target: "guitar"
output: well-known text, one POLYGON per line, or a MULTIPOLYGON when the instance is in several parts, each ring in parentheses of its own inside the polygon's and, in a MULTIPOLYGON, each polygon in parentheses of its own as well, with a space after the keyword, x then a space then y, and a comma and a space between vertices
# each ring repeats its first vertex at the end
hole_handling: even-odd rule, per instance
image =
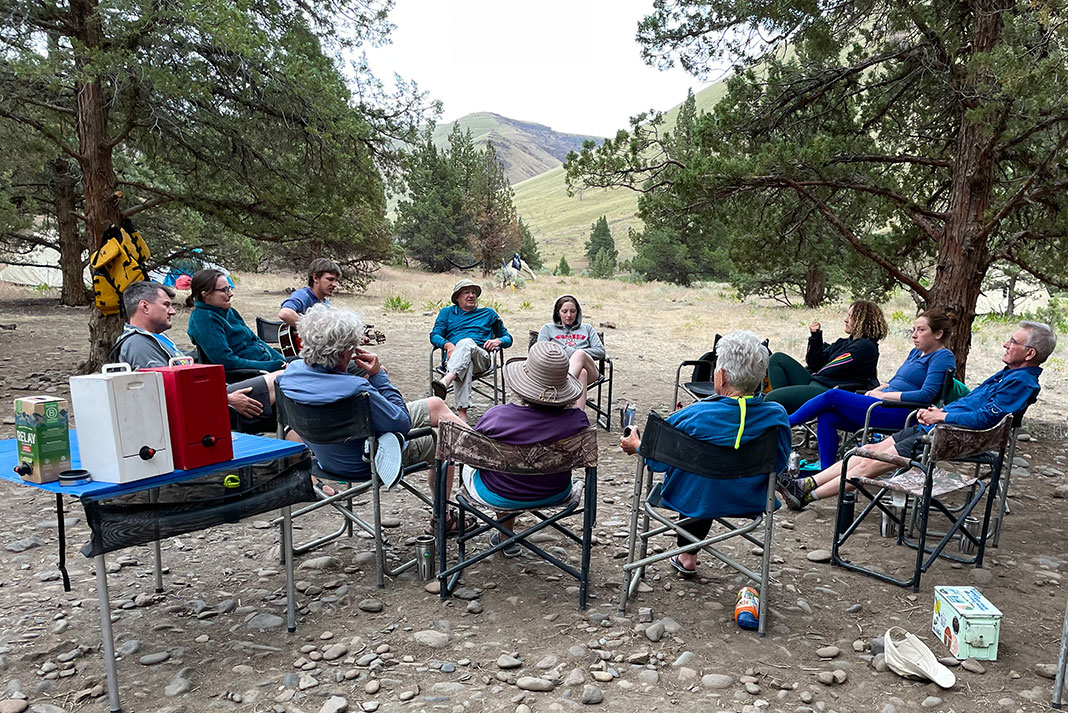
MULTIPOLYGON (((283 323, 278 329, 278 341, 281 353, 287 358, 296 358, 303 347, 296 328, 283 323)), ((363 344, 383 344, 386 340, 386 335, 381 331, 374 329, 374 325, 369 324, 364 326, 363 344)))

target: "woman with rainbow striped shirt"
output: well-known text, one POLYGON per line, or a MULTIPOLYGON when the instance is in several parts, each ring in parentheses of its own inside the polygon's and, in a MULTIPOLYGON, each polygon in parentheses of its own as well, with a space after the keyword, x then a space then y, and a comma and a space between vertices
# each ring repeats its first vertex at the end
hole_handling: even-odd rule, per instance
POLYGON ((768 374, 771 390, 764 398, 769 401, 781 403, 790 415, 809 400, 830 389, 867 390, 880 386, 876 375, 879 355, 878 342, 887 335, 888 329, 884 316, 878 304, 860 299, 850 305, 844 320, 846 336, 830 344, 824 342, 820 322, 811 323, 806 359, 807 368, 788 355, 777 352, 770 357, 768 374))

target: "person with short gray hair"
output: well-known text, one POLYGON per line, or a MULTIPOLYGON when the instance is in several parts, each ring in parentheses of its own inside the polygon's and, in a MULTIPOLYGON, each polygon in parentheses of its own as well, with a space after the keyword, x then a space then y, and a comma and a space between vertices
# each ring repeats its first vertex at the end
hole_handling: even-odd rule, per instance
MULTIPOLYGON (((465 422, 452 413, 442 399, 435 397, 406 402, 391 381, 378 356, 361 348, 364 323, 360 315, 348 309, 316 304, 305 313, 299 322, 303 344, 299 359, 290 363, 277 382, 288 397, 301 404, 322 405, 368 393, 372 428, 378 439, 378 457, 393 462, 398 458, 403 466, 434 461, 436 437, 426 436, 403 443, 396 435, 421 427, 436 428, 442 420, 448 420, 466 426, 465 422), (363 370, 359 375, 349 370, 350 362, 363 370)), ((351 478, 370 477, 370 466, 364 459, 364 439, 355 439, 335 444, 319 444, 308 434, 304 434, 308 445, 324 470, 351 478)), ((456 532, 458 524, 453 514, 447 524, 447 532, 456 532)), ((428 534, 434 534, 434 522, 426 528, 428 534)), ((433 470, 427 477, 433 487, 433 470)), ((329 486, 321 486, 327 495, 329 486)))
POLYGON ((1057 344, 1057 337, 1048 324, 1032 321, 1021 321, 1019 324, 1020 328, 1027 329, 1029 333, 1026 346, 1035 349, 1035 361, 1040 364, 1046 361, 1056 348, 1057 344))
MULTIPOLYGON (((675 412, 665 419, 669 425, 686 434, 718 446, 738 448, 772 429, 778 429, 777 470, 785 469, 791 446, 790 428, 785 407, 754 393, 763 381, 769 357, 766 347, 753 332, 739 330, 727 334, 718 341, 715 348, 717 357, 713 378, 716 394, 675 412)), ((703 477, 650 459, 647 463, 655 472, 665 472, 662 495, 667 507, 679 513, 681 517, 696 518, 682 527, 700 541, 707 536, 714 518, 746 515, 752 512, 752 502, 762 500, 767 487, 767 475, 763 474, 724 480, 703 477)), ((685 578, 696 574, 697 552, 684 552, 668 560, 673 568, 685 578)), ((621 438, 620 444, 625 453, 635 454, 642 443, 636 430, 621 438)), ((682 547, 693 543, 680 536, 677 545, 682 547)))

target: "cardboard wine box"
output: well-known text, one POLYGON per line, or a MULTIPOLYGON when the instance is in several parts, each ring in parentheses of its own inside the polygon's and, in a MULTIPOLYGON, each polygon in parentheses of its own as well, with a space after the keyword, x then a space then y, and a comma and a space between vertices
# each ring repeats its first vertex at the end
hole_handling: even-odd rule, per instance
POLYGON ((68 412, 66 399, 47 396, 32 396, 14 400, 16 433, 19 465, 16 469, 24 480, 40 484, 57 481, 59 472, 71 469, 68 412))

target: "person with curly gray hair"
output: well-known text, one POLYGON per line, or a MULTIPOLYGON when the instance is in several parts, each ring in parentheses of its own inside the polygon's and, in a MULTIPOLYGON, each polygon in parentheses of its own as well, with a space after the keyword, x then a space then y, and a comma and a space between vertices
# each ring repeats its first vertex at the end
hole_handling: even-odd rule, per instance
MULTIPOLYGON (((677 411, 665 419, 669 425, 684 433, 717 446, 738 448, 771 429, 779 430, 777 468, 782 471, 786 466, 791 444, 790 430, 786 409, 780 404, 764 400, 757 392, 763 381, 768 366, 769 352, 753 332, 738 330, 723 336, 716 345, 717 360, 713 375, 716 394, 677 411)), ((745 515, 754 512, 753 502, 763 502, 768 477, 764 474, 740 477, 730 480, 710 479, 650 459, 648 463, 655 472, 665 472, 662 494, 664 502, 683 517, 696 518, 682 527, 700 541, 707 536, 714 518, 745 515)), ((670 559, 669 563, 684 577, 696 574, 697 552, 684 552, 670 559)), ((620 447, 629 454, 636 453, 641 443, 639 433, 635 430, 621 438, 620 447)), ((678 546, 693 544, 680 536, 678 546)))
MULTIPOLYGON (((360 316, 351 310, 318 304, 311 307, 298 322, 303 344, 299 359, 291 363, 278 379, 278 383, 288 397, 302 404, 315 405, 330 403, 367 392, 369 396, 372 428, 379 440, 379 452, 390 448, 400 450, 400 442, 394 434, 405 433, 414 428, 436 427, 443 419, 467 425, 449 410, 444 401, 436 397, 406 403, 400 393, 392 384, 378 356, 360 347, 365 324, 360 316), (347 371, 350 362, 363 369, 364 375, 357 375, 347 371)), ((319 444, 311 440, 305 440, 324 470, 351 475, 370 477, 370 465, 364 461, 364 439, 354 439, 341 444, 319 444)), ((433 460, 436 438, 428 436, 408 441, 399 457, 403 466, 433 460)), ((456 530, 455 516, 450 516, 449 530, 456 530)), ((428 480, 433 484, 432 473, 428 480)))

